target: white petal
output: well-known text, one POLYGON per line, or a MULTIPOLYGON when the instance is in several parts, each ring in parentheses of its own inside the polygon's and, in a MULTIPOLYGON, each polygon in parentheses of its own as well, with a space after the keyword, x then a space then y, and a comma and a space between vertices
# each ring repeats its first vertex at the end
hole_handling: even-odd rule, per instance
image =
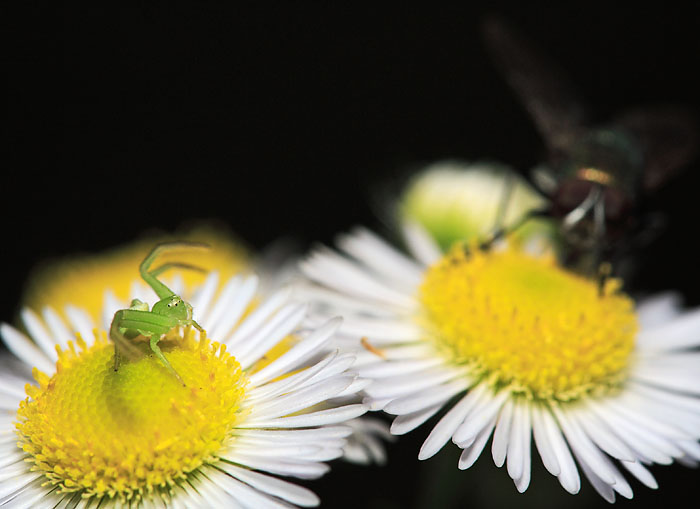
POLYGON ((285 303, 289 298, 291 291, 289 286, 276 292, 266 300, 249 315, 241 324, 230 337, 226 339, 226 343, 231 346, 244 339, 254 331, 258 329, 265 320, 285 303))
POLYGON ((11 478, 15 477, 19 475, 26 474, 28 470, 28 464, 24 462, 14 462, 9 465, 5 465, 0 471, 0 483, 4 482, 11 478))
POLYGON ((634 380, 653 386, 689 394, 696 396, 700 396, 700 373, 686 370, 680 370, 647 365, 642 369, 635 370, 631 377, 634 380))
POLYGON ((56 343, 58 343, 64 350, 68 348, 68 343, 76 338, 67 328, 65 324, 55 310, 48 306, 45 306, 42 311, 42 315, 56 343))
POLYGON ((217 289, 219 280, 219 276, 217 271, 211 271, 208 274, 203 284, 199 287, 190 301, 190 303, 193 309, 194 319, 200 323, 205 323, 210 310, 209 307, 212 300, 217 289))
POLYGON ((306 488, 270 476, 222 462, 221 466, 217 463, 217 467, 220 467, 228 473, 255 488, 285 500, 302 507, 313 507, 319 505, 320 499, 311 491, 306 488))
MULTIPOLYGON (((278 395, 295 389, 308 382, 317 375, 325 377, 331 369, 335 372, 332 366, 338 358, 338 352, 334 351, 313 365, 303 370, 278 380, 254 387, 248 391, 244 403, 244 407, 257 404, 259 402, 275 398, 278 395)), ((345 362, 341 364, 345 367, 345 362)))
POLYGON ((391 414, 400 415, 415 412, 441 402, 446 401, 458 393, 467 389, 469 384, 463 380, 459 379, 442 385, 428 388, 406 396, 395 399, 385 406, 384 411, 391 414))
POLYGON ((604 481, 589 467, 585 461, 580 458, 578 454, 574 452, 584 474, 598 494, 610 503, 615 503, 615 494, 614 490, 610 484, 604 481))
MULTIPOLYGON (((343 449, 343 459, 348 459, 348 450, 351 448, 355 450, 360 449, 364 451, 362 463, 367 465, 372 464, 376 464, 382 466, 386 464, 387 460, 387 454, 383 442, 375 436, 362 433, 356 433, 351 437, 351 441, 347 443, 343 449)), ((356 457, 360 456, 358 453, 356 457)))
POLYGON ((260 420, 264 420, 294 413, 311 407, 326 400, 334 397, 353 382, 355 377, 346 375, 322 380, 312 385, 279 397, 265 404, 259 404, 254 407, 254 417, 250 418, 250 423, 260 420))
POLYGON ((644 408, 635 407, 629 404, 629 398, 623 405, 620 398, 615 399, 608 399, 600 402, 601 406, 607 411, 615 412, 623 418, 634 422, 639 426, 649 431, 662 436, 670 438, 685 439, 690 439, 694 437, 686 433, 677 427, 654 418, 646 413, 644 408))
POLYGON ((700 462, 697 461, 693 459, 688 456, 684 456, 676 458, 677 463, 683 466, 690 468, 696 468, 700 466, 700 462))
POLYGON ((501 409, 497 418, 493 441, 492 442, 492 455, 495 465, 500 468, 505 462, 514 407, 513 401, 509 399, 505 403, 501 409))
POLYGON ((323 307, 331 309, 341 315, 359 315, 363 314, 369 316, 390 318, 395 316, 396 311, 392 306, 379 307, 373 302, 365 300, 360 300, 314 284, 302 281, 294 285, 294 295, 298 300, 308 302, 323 303, 323 307))
POLYGON ((647 458, 657 463, 664 464, 668 464, 672 463, 674 457, 682 455, 681 451, 666 440, 656 434, 646 431, 635 423, 627 420, 612 412, 607 412, 590 399, 587 403, 587 407, 597 415, 601 421, 605 422, 614 433, 634 451, 639 458, 647 458))
POLYGON ((562 411, 558 405, 552 405, 552 409, 570 446, 580 460, 583 460, 598 477, 604 482, 608 484, 614 484, 615 480, 614 472, 610 469, 608 464, 599 450, 590 440, 581 429, 576 420, 572 419, 566 411, 562 411))
MULTIPOLYGON (((21 475, 16 475, 4 480, 0 484, 0 500, 12 494, 21 490, 26 486, 28 486, 38 478, 44 477, 42 473, 32 472, 27 472, 21 475)), ((25 465, 25 470, 29 470, 28 469, 25 465)))
POLYGON ((436 242, 430 236, 425 229, 421 227, 418 223, 405 221, 402 227, 403 234, 407 244, 408 249, 414 257, 425 265, 428 266, 440 259, 442 253, 436 242))
POLYGON ((584 459, 577 454, 577 458, 586 476, 598 493, 602 496, 609 502, 614 502, 616 496, 611 491, 616 491, 626 498, 630 499, 634 496, 631 487, 618 470, 605 456, 601 455, 602 460, 612 474, 614 479, 613 483, 607 483, 598 475, 598 471, 588 465, 584 459))
POLYGON ((260 444, 242 442, 235 444, 235 453, 251 457, 273 457, 277 458, 284 457, 291 457, 297 460, 304 460, 308 459, 324 448, 309 443, 303 444, 276 444, 274 448, 261 446, 260 444))
POLYGON ((92 319, 86 311, 80 308, 70 305, 65 305, 65 313, 70 323, 73 330, 80 334, 87 345, 92 345, 95 341, 94 331, 95 327, 92 319))
POLYGON ((253 275, 246 277, 238 290, 226 309, 223 317, 221 317, 215 328, 211 332, 212 337, 217 338, 222 338, 222 340, 227 337, 233 327, 240 319, 253 297, 258 286, 258 278, 253 275))
POLYGON ((247 421, 238 425, 239 428, 245 428, 254 427, 263 428, 268 427, 272 428, 276 427, 283 428, 309 427, 341 423, 344 421, 357 417, 366 413, 367 409, 363 404, 354 404, 341 407, 322 410, 299 415, 256 421, 249 424, 247 421))
POLYGON ((339 332, 345 335, 358 337, 356 338, 366 337, 370 344, 378 346, 382 346, 390 344, 421 340, 422 330, 416 325, 410 322, 400 319, 376 318, 352 316, 346 316, 339 332))
POLYGON ((700 444, 697 442, 689 440, 683 440, 675 442, 675 443, 685 454, 697 461, 700 461, 700 444))
POLYGON ((312 447, 306 452, 315 454, 319 449, 334 449, 342 446, 345 441, 341 438, 330 438, 322 439, 318 436, 314 437, 308 437, 304 440, 300 440, 299 437, 287 437, 283 436, 275 437, 258 437, 243 433, 239 430, 234 447, 237 452, 241 452, 246 448, 254 448, 262 450, 261 455, 279 454, 275 452, 283 449, 293 447, 312 447))
POLYGON ((209 507, 219 509, 234 507, 243 507, 228 490, 231 481, 230 477, 223 473, 206 467, 191 473, 185 481, 180 482, 178 486, 179 490, 168 503, 161 499, 164 506, 169 508, 172 504, 175 507, 209 507))
POLYGON ((109 330, 110 326, 115 314, 118 310, 126 308, 127 306, 119 300, 116 296, 110 289, 105 289, 103 300, 104 301, 101 314, 102 322, 102 330, 109 330))
POLYGON ((24 390, 24 384, 18 383, 13 383, 13 381, 0 378, 0 393, 1 393, 17 401, 17 405, 20 400, 25 399, 27 395, 24 390))
POLYGON ((413 309, 415 305, 414 299, 407 294, 393 289, 379 280, 358 264, 327 248, 318 248, 299 266, 305 275, 312 280, 341 292, 387 305, 395 306, 401 309, 413 309))
POLYGON ((469 447, 465 448, 460 456, 458 463, 458 468, 464 470, 471 467, 481 454, 486 444, 494 429, 496 422, 496 417, 494 417, 479 433, 475 439, 469 447))
POLYGON ((291 458, 282 459, 278 457, 274 458, 253 457, 238 454, 232 451, 226 454, 226 460, 258 470, 264 471, 279 475, 290 476, 305 479, 315 479, 322 476, 330 470, 330 467, 322 463, 317 463, 305 461, 296 461, 291 458))
POLYGON ((342 398, 353 397, 364 390, 373 383, 372 380, 356 377, 352 383, 344 390, 339 393, 335 398, 342 398))
POLYGON ((312 334, 305 338, 271 363, 258 371, 250 375, 249 379, 252 386, 256 386, 261 384, 284 373, 300 363, 318 351, 324 343, 328 341, 338 328, 341 322, 341 318, 333 318, 321 327, 315 330, 312 334))
POLYGON ((506 390, 503 390, 491 397, 485 397, 472 411, 462 425, 460 425, 453 435, 453 442, 461 446, 466 442, 474 439, 478 434, 491 420, 495 416, 499 413, 505 401, 509 401, 510 392, 506 390))
MULTIPOLYGON (((382 358, 388 361, 409 360, 420 360, 429 357, 435 357, 436 351, 432 345, 422 342, 398 345, 393 345, 389 348, 383 349, 382 354, 385 356, 382 358)), ((356 353, 358 358, 358 362, 367 365, 377 361, 377 355, 363 348, 356 353)), ((447 364, 441 363, 445 366, 447 364)))
POLYGON ((300 324, 306 313, 307 308, 307 304, 302 304, 294 305, 292 304, 287 307, 283 308, 266 324, 257 332, 244 341, 238 343, 236 347, 236 358, 244 369, 248 368, 279 342, 294 331, 296 327, 300 324))
POLYGON ((40 502, 51 507, 58 501, 53 496, 47 495, 47 489, 41 485, 45 480, 45 475, 34 473, 31 475, 23 476, 15 480, 9 481, 0 485, 0 505, 14 507, 22 509, 30 509, 36 507, 41 507, 40 502))
POLYGON ((451 437, 477 403, 485 391, 484 384, 481 384, 467 394, 444 415, 433 429, 430 434, 421 447, 418 457, 419 460, 424 460, 430 458, 440 450, 451 437))
POLYGON ((656 391, 650 388, 650 391, 646 391, 646 395, 636 387, 631 387, 629 383, 629 388, 620 399, 620 403, 637 408, 651 418, 681 430, 687 437, 698 438, 700 431, 700 410, 691 408, 693 403, 700 404, 700 399, 688 398, 664 391, 656 391))
POLYGON ((637 345, 641 349, 667 350, 689 348, 700 346, 700 308, 686 313, 662 326, 658 326, 650 330, 641 330, 637 336, 637 345))
POLYGON ((277 499, 268 496, 254 488, 232 478, 226 486, 227 490, 245 507, 251 509, 291 509, 291 506, 277 499))
POLYGON ((556 456, 557 463, 560 468, 560 472, 558 476, 560 483, 565 490, 572 494, 578 493, 580 489, 580 478, 575 463, 567 445, 561 433, 560 429, 551 413, 544 408, 540 415, 542 417, 543 429, 550 444, 556 456))
MULTIPOLYGON (((201 323, 208 330, 213 331, 218 325, 219 321, 223 316, 229 307, 232 300, 238 291, 242 283, 242 279, 240 275, 236 275, 228 280, 220 292, 215 301, 213 306, 205 316, 200 315, 201 323)), ((220 337, 215 335, 212 332, 210 337, 220 337)))
POLYGON ((660 325, 665 324, 680 314, 682 304, 680 295, 676 293, 669 292, 662 293, 646 299, 639 303, 636 310, 641 330, 648 330, 660 325))
POLYGON ((538 405, 534 405, 531 410, 532 422, 532 430, 536 446, 542 460, 544 466, 552 475, 556 476, 560 474, 560 469, 555 452, 548 436, 546 427, 542 413, 547 411, 538 405))
MULTIPOLYGON (((464 371, 445 366, 427 369, 419 372, 399 375, 382 379, 377 381, 367 390, 367 394, 374 398, 396 397, 404 395, 408 393, 415 392, 445 383, 452 379, 463 375, 464 371)), ((363 369, 359 371, 366 373, 363 369)))
POLYGON ((521 474, 517 479, 514 479, 517 490, 522 494, 529 486, 531 478, 531 424, 530 405, 526 403, 522 403, 525 412, 524 419, 527 421, 525 425, 521 427, 522 433, 523 457, 523 466, 521 474))
POLYGON ((690 412, 696 415, 700 415, 700 398, 685 394, 681 394, 630 380, 627 385, 632 393, 633 392, 642 400, 647 400, 651 399, 657 402, 663 403, 664 406, 670 406, 690 412))
POLYGON ((13 452, 4 454, 0 458, 0 469, 10 465, 21 462, 27 457, 25 453, 15 446, 13 452))
POLYGON ((417 372, 445 364, 444 360, 437 357, 415 360, 381 361, 365 365, 358 367, 358 373, 363 377, 375 379, 387 378, 399 375, 405 375, 411 373, 415 374, 417 372))
POLYGON ((38 315, 28 308, 23 308, 20 313, 21 318, 30 336, 48 358, 55 363, 58 359, 58 355, 55 348, 56 343, 45 327, 38 315))
POLYGON ((320 428, 308 429, 295 429, 291 430, 283 429, 253 429, 237 430, 236 435, 241 437, 252 438, 269 441, 279 440, 288 443, 305 443, 316 438, 323 440, 341 439, 350 435, 353 431, 351 427, 343 423, 343 425, 331 426, 325 426, 320 428))
POLYGON ((49 375, 54 373, 55 369, 55 365, 23 334, 11 326, 5 323, 0 323, 0 334, 3 338, 6 345, 13 354, 29 366, 35 366, 41 371, 49 375))
POLYGON ((391 279, 396 283, 411 288, 416 287, 420 282, 423 270, 419 265, 395 249, 379 237, 365 228, 357 227, 349 234, 340 235, 337 244, 342 250, 351 255, 379 274, 391 279))
POLYGON ((626 461, 622 461, 621 464, 641 482, 648 487, 652 489, 658 489, 658 484, 653 476, 639 461, 631 462, 626 461))
POLYGON ((529 448, 531 428, 529 411, 527 405, 517 400, 514 404, 513 417, 507 451, 507 470, 509 475, 513 480, 517 480, 521 478, 525 470, 525 463, 530 464, 529 448))
POLYGON ((129 296, 130 300, 138 299, 144 302, 148 302, 158 298, 154 290, 139 279, 133 280, 130 286, 129 296))
POLYGON ((402 435, 411 431, 422 424, 435 414, 444 406, 442 402, 430 407, 411 413, 398 416, 393 420, 391 425, 390 430, 393 435, 402 435))
POLYGON ((611 456, 623 461, 635 461, 636 457, 633 451, 609 429, 610 428, 593 413, 584 411, 586 409, 577 409, 576 415, 576 419, 582 427, 587 436, 599 447, 611 456))
POLYGON ((314 373, 311 377, 300 381, 300 383, 294 387, 297 388, 305 387, 318 381, 324 379, 337 375, 342 374, 346 375, 351 374, 356 377, 354 384, 359 381, 363 381, 352 368, 354 361, 354 355, 349 353, 344 354, 338 355, 323 369, 314 373))

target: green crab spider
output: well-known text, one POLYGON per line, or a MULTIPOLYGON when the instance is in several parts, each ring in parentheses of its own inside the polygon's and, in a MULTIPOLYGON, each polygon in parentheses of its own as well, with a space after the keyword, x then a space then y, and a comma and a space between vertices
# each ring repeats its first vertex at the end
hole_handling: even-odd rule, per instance
POLYGON ((184 248, 208 248, 205 244, 185 242, 171 242, 156 245, 139 266, 140 276, 155 292, 159 299, 150 310, 148 304, 137 299, 133 299, 128 309, 123 309, 116 312, 111 323, 109 336, 115 345, 114 370, 118 371, 123 352, 132 358, 137 350, 130 341, 139 336, 149 338, 150 348, 166 369, 172 373, 182 385, 186 385, 182 379, 166 358, 157 344, 163 336, 177 326, 192 326, 204 334, 204 330, 192 317, 192 306, 176 294, 157 278, 165 270, 175 267, 196 270, 202 270, 195 266, 179 262, 167 263, 155 269, 149 270, 152 264, 158 256, 167 251, 184 248))

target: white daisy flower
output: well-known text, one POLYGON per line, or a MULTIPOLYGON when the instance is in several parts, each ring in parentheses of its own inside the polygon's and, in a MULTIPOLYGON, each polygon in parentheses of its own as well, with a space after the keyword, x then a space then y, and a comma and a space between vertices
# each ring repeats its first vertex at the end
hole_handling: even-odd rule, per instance
MULTIPOLYGON (((19 361, 0 375, 0 505, 11 507, 267 507, 314 506, 320 502, 312 491, 277 476, 314 479, 330 470, 325 462, 341 456, 353 427, 343 424, 367 412, 360 403, 345 404, 345 398, 358 392, 367 384, 351 370, 354 355, 333 351, 322 357, 318 355, 336 331, 341 319, 333 318, 314 330, 301 326, 307 307, 292 300, 289 290, 280 290, 250 310, 259 280, 253 275, 235 276, 221 286, 214 272, 193 292, 177 279, 170 287, 193 305, 194 317, 218 343, 205 338, 192 329, 170 331, 159 344, 186 387, 149 354, 114 368, 114 346, 105 336, 115 311, 128 305, 107 291, 101 320, 95 320, 83 309, 67 305, 62 316, 49 306, 38 314, 28 308, 21 309, 21 319, 27 335, 7 323, 0 326, 1 338, 19 361), (263 356, 292 332, 297 338, 293 346, 270 361, 263 356), (25 372, 33 367, 34 384, 28 382, 25 372)), ((151 288, 135 283, 130 296, 152 304, 156 299, 151 288)))
MULTIPOLYGON (((154 295, 150 287, 145 285, 139 274, 138 266, 155 244, 178 240, 203 243, 211 248, 206 250, 179 250, 159 255, 159 262, 184 263, 201 268, 203 271, 185 270, 167 272, 163 275, 177 274, 167 282, 180 293, 185 288, 198 288, 204 284, 215 289, 214 269, 220 281, 227 280, 238 274, 255 273, 259 278, 254 302, 258 303, 281 287, 291 286, 298 277, 298 254, 289 240, 278 240, 259 252, 254 252, 230 231, 218 224, 202 223, 173 234, 150 235, 103 252, 54 260, 43 264, 34 270, 21 301, 23 306, 38 310, 48 306, 56 310, 63 319, 67 320, 64 309, 81 308, 95 321, 100 320, 108 326, 115 310, 126 307, 131 298, 151 299, 154 295), (105 288, 109 288, 109 307, 105 307, 103 300, 105 288)), ((382 440, 393 439, 384 421, 363 417, 346 423, 354 432, 347 438, 342 459, 359 464, 384 463, 387 454, 379 446, 382 440)), ((266 358, 281 355, 294 343, 289 337, 265 354, 266 358)), ((336 400, 330 404, 351 403, 350 398, 343 402, 336 400)), ((356 402, 361 401, 361 396, 355 396, 356 402)))
POLYGON ((620 281, 608 280, 600 285, 559 268, 552 256, 534 256, 509 248, 486 251, 456 247, 444 256, 421 228, 407 227, 407 245, 416 259, 410 259, 367 230, 360 229, 339 239, 341 254, 322 247, 302 264, 302 269, 313 282, 304 292, 315 300, 317 318, 332 310, 345 316, 338 335, 344 348, 356 350, 359 375, 373 379, 365 401, 373 409, 396 415, 390 431, 398 436, 413 430, 443 409, 447 410, 422 445, 418 459, 431 458, 450 440, 463 450, 457 467, 464 470, 473 464, 490 441, 493 460, 499 467, 504 465, 520 493, 529 486, 533 451, 537 451, 544 465, 570 494, 580 491, 580 471, 606 500, 614 501, 616 492, 629 499, 633 492, 622 470, 654 489, 658 485, 647 467, 651 463, 696 465, 700 460, 700 357, 696 349, 700 344, 700 310, 682 312, 673 297, 662 295, 637 305, 619 289, 620 281))
MULTIPOLYGON (((348 421, 343 424, 350 427, 354 430, 346 439, 346 443, 343 450, 342 460, 361 465, 384 465, 388 462, 385 442, 394 442, 396 437, 391 434, 386 419, 365 415, 348 421)), ((258 272, 262 274, 262 284, 261 293, 265 295, 266 289, 276 287, 281 285, 294 287, 301 282, 305 281, 299 270, 299 263, 301 256, 287 248, 288 246, 281 245, 279 251, 276 246, 264 253, 258 264, 258 272)), ((268 357, 273 357, 282 353, 294 344, 295 338, 291 336, 273 351, 268 353, 268 357)), ((344 403, 348 404, 361 402, 363 398, 363 392, 346 396, 344 403)), ((337 346, 333 343, 328 344, 326 349, 330 351, 337 346)), ((331 403, 338 404, 339 400, 332 400, 331 403)))

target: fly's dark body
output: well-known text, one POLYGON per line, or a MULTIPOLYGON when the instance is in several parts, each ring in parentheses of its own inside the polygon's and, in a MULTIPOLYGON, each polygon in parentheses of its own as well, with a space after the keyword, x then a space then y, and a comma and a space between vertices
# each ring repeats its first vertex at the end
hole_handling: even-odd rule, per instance
POLYGON ((548 196, 550 205, 544 213, 557 218, 566 252, 576 265, 583 259, 594 271, 602 260, 614 258, 616 253, 633 242, 634 235, 647 227, 642 211, 645 197, 675 174, 694 157, 700 138, 695 118, 682 108, 664 105, 628 111, 601 126, 590 123, 585 107, 561 72, 500 20, 490 19, 484 25, 484 37, 495 63, 530 114, 547 148, 548 160, 533 171, 533 177, 540 190, 548 196))

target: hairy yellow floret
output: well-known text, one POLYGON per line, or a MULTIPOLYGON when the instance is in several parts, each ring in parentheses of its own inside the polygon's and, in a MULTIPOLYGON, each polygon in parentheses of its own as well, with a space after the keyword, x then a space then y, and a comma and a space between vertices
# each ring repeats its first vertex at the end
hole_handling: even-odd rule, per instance
POLYGON ((470 366, 476 377, 487 379, 497 387, 507 387, 530 398, 568 401, 592 392, 604 392, 619 385, 624 378, 631 354, 638 325, 632 300, 620 291, 620 280, 608 279, 600 292, 598 283, 563 270, 551 257, 532 257, 515 250, 485 251, 457 247, 427 271, 420 290, 420 299, 424 312, 421 320, 432 339, 457 363, 470 366))
POLYGON ((147 343, 141 344, 143 356, 124 363, 114 372, 114 347, 102 334, 94 345, 88 347, 80 337, 68 350, 60 351, 56 372, 51 378, 35 369, 34 374, 39 386, 27 385, 28 398, 19 405, 17 429, 20 447, 30 456, 36 470, 41 471, 61 492, 81 492, 86 497, 116 497, 122 500, 136 500, 168 491, 175 483, 205 463, 213 462, 225 446, 233 428, 242 418, 241 407, 246 381, 238 362, 226 352, 224 346, 206 339, 196 340, 190 330, 183 334, 175 329, 159 343, 168 360, 186 383, 186 388, 151 354, 147 343))

